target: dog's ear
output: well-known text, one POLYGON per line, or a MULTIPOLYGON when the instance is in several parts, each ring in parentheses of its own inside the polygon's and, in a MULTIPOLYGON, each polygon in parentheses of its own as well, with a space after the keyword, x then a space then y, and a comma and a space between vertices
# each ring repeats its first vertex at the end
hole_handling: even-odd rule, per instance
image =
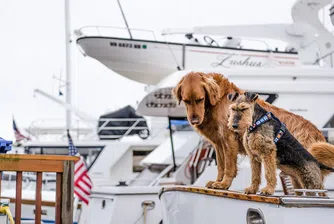
POLYGON ((232 102, 236 100, 239 95, 239 93, 237 92, 229 94, 228 94, 227 98, 231 101, 232 101, 232 102))
POLYGON ((209 99, 210 103, 212 106, 216 105, 216 104, 220 98, 220 88, 218 84, 217 84, 213 78, 209 78, 205 76, 202 76, 202 80, 203 80, 202 84, 206 92, 209 99))
POLYGON ((255 101, 258 97, 258 94, 251 92, 247 92, 243 93, 245 94, 247 100, 251 101, 255 101))
POLYGON ((174 97, 175 98, 176 98, 179 105, 180 105, 181 101, 182 101, 181 90, 182 85, 184 78, 184 77, 178 82, 177 86, 172 89, 172 94, 174 97))

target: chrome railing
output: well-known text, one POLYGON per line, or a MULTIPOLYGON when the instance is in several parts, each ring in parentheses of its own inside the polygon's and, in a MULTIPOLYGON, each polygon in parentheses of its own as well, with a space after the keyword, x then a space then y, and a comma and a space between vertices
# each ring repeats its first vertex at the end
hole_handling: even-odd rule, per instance
POLYGON ((118 139, 133 134, 137 134, 141 137, 146 139, 149 135, 149 130, 147 126, 146 120, 143 118, 116 118, 118 119, 110 118, 102 118, 98 120, 99 126, 97 130, 97 134, 100 138, 107 139, 118 139), (128 123, 124 125, 120 124, 121 125, 112 124, 112 122, 128 123), (108 132, 113 132, 118 133, 120 134, 102 134, 108 132), (146 136, 141 136, 141 134, 145 135, 144 131, 147 131, 146 136), (141 124, 144 125, 140 122, 145 122, 144 126, 140 126, 141 124))
MULTIPOLYGON (((54 140, 67 139, 65 124, 65 121, 62 119, 34 119, 27 128, 24 128, 26 132, 28 132, 30 136, 34 139, 39 140, 54 140)), ((72 125, 71 132, 72 138, 75 139, 81 139, 90 134, 94 131, 91 127, 87 127, 87 125, 79 120, 75 120, 72 125)))
POLYGON ((329 143, 334 144, 334 128, 324 128, 320 129, 322 131, 322 133, 326 139, 329 143))
POLYGON ((91 35, 104 36, 123 37, 123 38, 152 40, 157 41, 157 39, 154 31, 152 30, 145 29, 129 28, 124 27, 106 26, 98 26, 93 25, 89 26, 85 26, 79 29, 74 31, 77 37, 93 36, 91 35), (129 31, 131 31, 132 36, 129 35, 129 31), (149 38, 148 39, 147 34, 149 34, 149 38), (138 34, 140 33, 141 35, 138 34))
POLYGON ((333 68, 334 66, 334 51, 331 52, 317 59, 314 63, 314 65, 318 65, 322 67, 328 67, 333 68))
MULTIPOLYGON (((154 121, 146 120, 143 118, 102 118, 97 120, 96 121, 96 128, 88 127, 82 122, 78 121, 73 123, 71 130, 72 138, 76 140, 85 140, 110 139, 108 140, 116 139, 120 139, 126 136, 138 134, 142 138, 144 139, 148 137, 155 138, 167 131, 168 126, 167 121, 154 121), (112 134, 108 134, 109 131, 112 134)), ((30 137, 34 140, 52 141, 57 140, 67 140, 66 130, 64 120, 58 119, 36 119, 28 127, 24 129, 28 132, 30 137)))

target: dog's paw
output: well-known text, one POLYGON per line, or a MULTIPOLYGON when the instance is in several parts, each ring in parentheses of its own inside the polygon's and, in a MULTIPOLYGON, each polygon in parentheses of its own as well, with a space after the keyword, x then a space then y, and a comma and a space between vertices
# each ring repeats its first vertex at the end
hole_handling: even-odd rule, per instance
POLYGON ((274 194, 275 188, 267 186, 260 190, 261 195, 270 195, 274 194))
POLYGON ((205 186, 205 187, 209 188, 213 188, 212 185, 217 182, 218 183, 220 182, 214 181, 208 181, 205 186))
POLYGON ((258 190, 258 188, 256 187, 251 186, 245 189, 245 194, 256 194, 256 193, 258 190))
POLYGON ((216 182, 212 184, 212 188, 216 189, 220 189, 227 190, 229 188, 231 184, 224 181, 220 182, 216 182))
POLYGON ((319 196, 323 197, 327 197, 329 196, 325 193, 319 193, 319 196))

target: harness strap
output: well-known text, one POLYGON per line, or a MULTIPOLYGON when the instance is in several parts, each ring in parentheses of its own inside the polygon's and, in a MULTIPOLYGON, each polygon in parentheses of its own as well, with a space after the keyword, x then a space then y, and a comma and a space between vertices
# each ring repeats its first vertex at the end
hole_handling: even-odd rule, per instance
POLYGON ((280 122, 281 124, 281 126, 279 130, 276 135, 274 141, 276 145, 278 141, 279 141, 286 131, 286 127, 284 123, 283 123, 270 112, 267 112, 266 114, 257 120, 255 122, 251 127, 250 125, 248 132, 249 130, 249 134, 250 133, 257 129, 257 128, 271 119, 274 119, 280 122))
POLYGON ((267 112, 264 116, 260 118, 256 121, 255 122, 252 126, 249 127, 249 132, 253 132, 255 130, 264 123, 270 120, 273 116, 271 112, 267 112))
POLYGON ((276 135, 275 139, 274 140, 275 144, 277 143, 284 134, 286 132, 286 128, 285 124, 281 122, 281 126, 277 134, 276 135))

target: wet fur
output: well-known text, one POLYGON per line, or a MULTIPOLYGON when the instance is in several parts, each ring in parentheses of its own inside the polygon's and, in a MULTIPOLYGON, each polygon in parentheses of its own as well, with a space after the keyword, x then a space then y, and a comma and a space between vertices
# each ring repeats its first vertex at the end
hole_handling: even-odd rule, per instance
MULTIPOLYGON (((193 114, 199 114, 200 118, 200 124, 192 125, 196 131, 203 135, 215 148, 217 157, 217 165, 218 173, 216 181, 209 181, 206 186, 223 189, 229 189, 233 179, 237 174, 237 156, 239 153, 246 154, 238 135, 227 128, 228 110, 231 103, 226 96, 231 93, 237 93, 241 94, 244 92, 237 87, 222 75, 215 73, 210 73, 190 72, 180 80, 176 87, 171 91, 179 103, 185 99, 191 101, 188 106, 186 103, 187 117, 190 122, 193 114), (196 103, 196 97, 204 97, 203 103, 196 103)), ((262 100, 257 99, 257 103, 266 110, 270 111, 283 122, 285 123, 292 134, 304 147, 313 149, 310 153, 317 152, 315 156, 317 160, 326 164, 324 160, 334 162, 334 146, 325 143, 325 139, 322 134, 312 123, 300 116, 274 106, 262 100), (312 146, 315 142, 322 142, 322 145, 312 146), (326 146, 326 150, 322 151, 324 146, 326 146)))
POLYGON ((242 135, 244 147, 251 161, 252 175, 252 181, 251 186, 245 189, 245 193, 249 194, 253 194, 257 192, 261 181, 261 164, 264 164, 267 185, 261 190, 261 194, 265 194, 270 195, 274 193, 277 182, 276 175, 276 166, 286 174, 292 177, 296 180, 299 187, 307 189, 323 189, 323 181, 320 168, 322 166, 292 135, 287 129, 276 145, 273 140, 281 127, 281 122, 275 119, 271 119, 260 126, 252 132, 248 131, 249 126, 268 112, 245 94, 238 97, 230 107, 230 116, 228 125, 230 129, 235 131, 242 135), (238 124, 237 128, 233 127, 232 124, 238 124))

